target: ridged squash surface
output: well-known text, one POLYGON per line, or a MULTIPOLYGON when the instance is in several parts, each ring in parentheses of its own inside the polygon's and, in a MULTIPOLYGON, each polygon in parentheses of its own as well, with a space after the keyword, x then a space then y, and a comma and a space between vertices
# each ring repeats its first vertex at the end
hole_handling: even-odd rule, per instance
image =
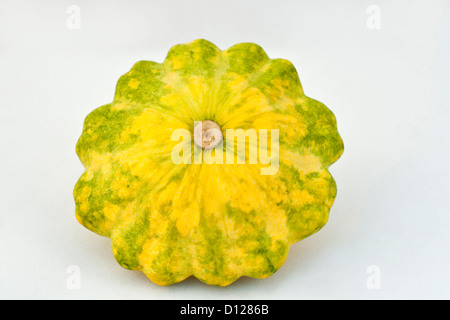
MULTIPOLYGON (((207 40, 197 40, 190 43, 172 47, 163 62, 139 61, 119 79, 113 101, 96 109, 87 116, 76 149, 85 170, 75 187, 76 218, 85 227, 102 236, 110 237, 114 256, 120 265, 131 270, 141 270, 154 282, 161 285, 169 285, 193 276, 208 284, 225 286, 244 276, 264 279, 278 270, 286 260, 290 246, 321 229, 327 222, 330 209, 336 196, 336 185, 327 168, 342 155, 343 145, 333 113, 323 104, 304 95, 296 69, 288 60, 270 58, 260 46, 250 43, 240 43, 223 51, 207 40), (224 134, 223 152, 235 158, 234 164, 174 163, 171 152, 182 140, 172 140, 174 130, 183 128, 193 133, 194 121, 211 120, 218 124, 224 134), (237 152, 226 148, 226 129, 279 130, 279 146, 269 151, 278 152, 279 165, 275 174, 262 175, 260 170, 268 164, 237 164, 237 152)), ((198 153, 199 147, 190 141, 192 154, 198 153)), ((253 150, 247 145, 246 160, 253 150)))

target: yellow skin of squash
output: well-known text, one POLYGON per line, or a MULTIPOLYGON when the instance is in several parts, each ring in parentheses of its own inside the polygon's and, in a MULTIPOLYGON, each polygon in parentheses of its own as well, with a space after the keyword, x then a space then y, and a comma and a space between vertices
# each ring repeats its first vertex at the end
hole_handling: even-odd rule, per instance
MULTIPOLYGON (((156 284, 169 285, 193 276, 210 285, 227 286, 242 276, 266 278, 279 269, 286 260, 290 246, 321 229, 327 222, 330 209, 336 196, 336 185, 327 168, 343 154, 343 142, 338 133, 334 115, 325 105, 304 95, 296 69, 288 60, 270 59, 260 46, 250 43, 241 43, 222 51, 210 42, 202 39, 172 47, 163 63, 140 61, 119 79, 113 102, 97 108, 87 116, 76 150, 85 170, 75 187, 76 218, 84 226, 97 234, 111 238, 113 254, 120 265, 128 269, 141 271, 156 284), (220 147, 235 159, 234 164, 174 163, 170 154, 181 141, 171 138, 175 129, 185 129, 193 133, 194 121, 211 120, 220 125, 224 138, 220 147), (277 129, 279 134, 278 158, 279 165, 275 174, 261 175, 261 169, 266 164, 237 164, 237 153, 225 148, 225 129, 277 129)), ((192 143, 192 155, 202 149, 192 143)), ((246 145, 246 159, 254 151, 246 145)))

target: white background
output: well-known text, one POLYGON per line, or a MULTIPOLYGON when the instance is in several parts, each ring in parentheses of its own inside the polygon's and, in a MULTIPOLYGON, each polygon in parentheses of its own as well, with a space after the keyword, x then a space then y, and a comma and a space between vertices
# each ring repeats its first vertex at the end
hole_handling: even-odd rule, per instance
POLYGON ((450 1, 282 1, 241 0, 163 1, 0 1, 0 298, 11 299, 450 299, 450 199, 449 147, 450 1), (172 44, 189 42, 198 38, 208 39, 223 49, 240 42, 254 42, 262 46, 271 58, 286 58, 295 64, 307 95, 324 103, 335 113, 346 148, 343 157, 330 169, 338 184, 338 195, 327 225, 318 233, 293 246, 286 262, 278 272, 264 280, 244 278, 225 288, 208 286, 193 278, 172 286, 164 287, 153 284, 142 273, 125 270, 116 263, 112 255, 109 240, 87 230, 75 220, 72 190, 83 169, 74 151, 85 116, 95 108, 111 101, 118 78, 138 60, 162 61, 172 44), (72 4, 80 8, 80 29, 71 29, 71 15, 67 10, 72 4), (70 288, 70 265, 80 269, 80 289, 70 288), (371 265, 379 271, 380 287, 371 287, 371 265), (373 29, 373 8, 380 10, 379 29, 373 29))

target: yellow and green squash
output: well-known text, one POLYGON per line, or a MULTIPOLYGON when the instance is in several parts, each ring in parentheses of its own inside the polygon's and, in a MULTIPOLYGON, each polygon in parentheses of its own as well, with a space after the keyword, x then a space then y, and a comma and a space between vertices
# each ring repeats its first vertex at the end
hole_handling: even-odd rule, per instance
MULTIPOLYGON (((113 101, 92 111, 86 118, 76 151, 85 169, 74 189, 77 221, 90 230, 111 239, 113 254, 120 265, 127 269, 143 271, 150 280, 160 285, 169 285, 193 276, 210 285, 226 286, 243 276, 262 278, 272 275, 286 260, 290 246, 321 229, 327 222, 330 209, 336 196, 336 185, 327 168, 343 154, 343 143, 338 132, 334 115, 326 106, 304 95, 296 69, 288 60, 270 59, 261 47, 252 43, 239 43, 223 51, 207 40, 197 40, 190 43, 172 47, 163 63, 140 61, 119 79, 113 101), (247 142, 243 160, 234 148, 226 148, 226 129, 267 130, 267 140, 277 132, 278 144, 269 148, 268 153, 274 155, 278 164, 271 174, 262 174, 262 168, 268 167, 267 163, 246 161, 256 149, 247 142), (210 152, 193 136, 196 123, 212 123, 222 132, 222 141, 210 152), (219 163, 206 162, 219 150, 236 161, 219 163), (173 160, 174 149, 186 143, 188 152, 182 162, 173 160), (178 128, 190 133, 192 139, 183 140, 173 134, 178 128), (203 153, 203 163, 194 160, 203 153)), ((259 135, 257 143, 264 143, 259 135)))

